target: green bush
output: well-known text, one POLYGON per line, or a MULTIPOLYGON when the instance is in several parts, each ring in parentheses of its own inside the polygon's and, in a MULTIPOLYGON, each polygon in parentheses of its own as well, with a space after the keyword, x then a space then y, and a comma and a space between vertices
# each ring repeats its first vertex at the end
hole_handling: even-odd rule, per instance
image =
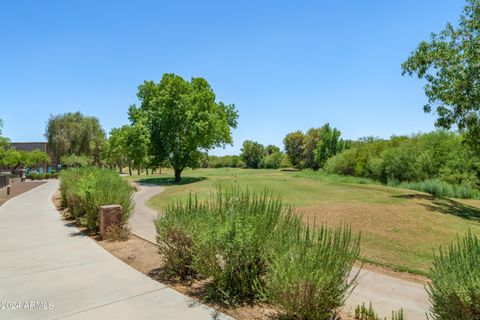
POLYGON ((200 202, 192 194, 185 202, 179 201, 168 206, 155 221, 159 251, 165 255, 165 269, 169 275, 185 278, 199 275, 210 280, 209 298, 227 303, 234 303, 259 299, 267 299, 280 305, 290 316, 299 318, 324 319, 335 314, 343 303, 345 295, 351 287, 351 282, 347 278, 358 255, 359 249, 359 238, 352 236, 349 228, 328 229, 324 226, 314 231, 303 225, 299 217, 293 214, 292 208, 286 206, 277 198, 266 192, 259 194, 234 189, 226 192, 220 190, 208 200, 200 202))
POLYGON ((448 247, 444 248, 440 248, 439 253, 435 255, 432 267, 429 273, 431 282, 427 287, 427 291, 432 305, 431 312, 434 319, 443 320, 457 319, 468 320, 476 320, 480 319, 480 239, 470 231, 469 231, 463 239, 459 239, 448 247))
POLYGON ((39 180, 48 179, 52 178, 52 174, 50 173, 40 173, 32 172, 27 175, 28 180, 29 179, 34 180, 39 180))
POLYGON ((224 193, 219 192, 214 200, 208 205, 206 213, 213 211, 210 219, 206 218, 207 225, 199 227, 207 231, 199 234, 194 263, 195 268, 203 275, 212 279, 212 286, 209 294, 214 299, 220 299, 226 302, 234 302, 238 300, 253 300, 262 296, 267 267, 272 255, 274 231, 279 227, 283 215, 289 215, 289 208, 285 208, 280 201, 267 192, 258 195, 247 191, 232 190, 224 193))
POLYGON ((400 183, 396 182, 389 182, 389 185, 401 188, 415 190, 431 194, 435 196, 442 197, 462 198, 467 199, 480 199, 480 192, 468 185, 453 185, 436 179, 432 179, 419 182, 404 182, 400 183))
POLYGON ((280 152, 276 152, 271 154, 264 157, 261 161, 261 166, 262 168, 271 169, 276 169, 280 168, 282 161, 286 155, 280 152))
POLYGON ((273 302, 279 304, 290 315, 297 319, 318 319, 327 320, 332 318, 343 304, 347 294, 351 290, 357 275, 349 279, 353 265, 359 255, 360 246, 359 237, 353 237, 350 228, 342 227, 333 230, 324 226, 314 230, 302 225, 299 220, 294 219, 289 226, 276 242, 277 248, 267 276, 268 291, 273 302))
POLYGON ((165 262, 164 269, 167 276, 172 277, 178 277, 181 279, 188 279, 198 274, 193 267, 193 257, 194 253, 193 242, 197 232, 196 226, 201 219, 199 216, 203 210, 197 199, 190 194, 189 198, 185 203, 179 202, 173 204, 169 204, 160 217, 160 214, 154 222, 157 232, 157 241, 159 248, 159 252, 165 256, 165 262))
POLYGON ((66 170, 61 173, 60 180, 60 189, 62 197, 62 204, 68 207, 73 215, 81 224, 85 226, 91 231, 96 231, 98 224, 98 211, 100 206, 105 205, 117 204, 122 206, 123 210, 123 221, 127 221, 133 208, 133 187, 125 180, 120 177, 116 172, 109 170, 86 167, 66 170))
POLYGON ((37 173, 33 172, 27 174, 27 178, 31 180, 36 180, 37 178, 37 173))
MULTIPOLYGON (((364 303, 361 304, 363 305, 358 305, 355 309, 355 315, 354 319, 357 320, 382 320, 376 313, 371 303, 370 304, 368 308, 366 307, 364 303)), ((397 311, 392 311, 392 313, 391 320, 404 320, 404 318, 403 309, 401 309, 397 311)), ((387 320, 386 316, 383 320, 387 320)))
MULTIPOLYGON (((371 138, 362 139, 354 143, 351 148, 329 159, 325 165, 326 172, 343 175, 350 175, 374 179, 383 183, 406 183, 436 180, 444 182, 449 185, 423 183, 422 189, 431 189, 439 194, 455 194, 456 197, 469 198, 475 197, 479 190, 480 180, 477 173, 480 167, 480 160, 477 154, 467 145, 462 142, 462 137, 456 133, 440 130, 425 134, 418 134, 410 136, 394 136, 387 140, 371 138)), ((418 191, 420 186, 413 188, 418 191)))
POLYGON ((166 255, 168 271, 173 272, 182 277, 194 273, 198 273, 212 280, 209 292, 209 298, 229 303, 241 300, 252 300, 261 296, 266 268, 271 252, 271 240, 273 231, 278 224, 285 210, 281 202, 265 192, 260 195, 253 194, 247 191, 232 190, 225 192, 220 191, 207 201, 199 202, 191 196, 187 202, 178 202, 165 210, 163 215, 158 217, 155 223, 157 228, 160 251, 166 255))
POLYGON ((60 173, 60 184, 59 188, 61 195, 61 203, 63 207, 68 208, 71 214, 77 219, 83 215, 84 211, 81 206, 80 197, 77 184, 90 170, 90 168, 83 168, 77 169, 65 170, 60 173))

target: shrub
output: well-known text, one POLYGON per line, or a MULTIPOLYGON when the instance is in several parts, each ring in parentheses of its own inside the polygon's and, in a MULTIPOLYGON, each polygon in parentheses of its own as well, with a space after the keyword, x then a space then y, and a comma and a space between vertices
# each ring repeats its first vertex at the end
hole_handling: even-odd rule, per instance
POLYGON ((165 262, 164 269, 167 276, 172 277, 178 277, 181 279, 189 279, 197 274, 193 267, 193 241, 197 216, 200 211, 200 206, 197 199, 190 196, 186 203, 177 202, 176 204, 168 205, 164 211, 163 215, 157 217, 154 222, 157 230, 157 241, 160 253, 165 256, 165 262))
POLYGON ((219 190, 216 195, 203 202, 199 202, 191 195, 186 203, 178 202, 165 210, 163 215, 158 217, 156 221, 160 251, 164 253, 167 261, 166 266, 168 271, 175 272, 177 276, 184 277, 197 272, 212 280, 209 292, 209 298, 229 303, 241 300, 250 300, 261 297, 267 262, 270 258, 271 248, 269 241, 285 210, 281 202, 266 192, 260 195, 253 194, 247 191, 233 190, 225 192, 219 190))
MULTIPOLYGON (((376 313, 373 308, 371 302, 368 308, 366 307, 364 303, 361 304, 363 305, 358 305, 355 309, 355 315, 354 319, 357 320, 382 320, 376 313)), ((404 320, 404 318, 403 309, 399 309, 398 311, 392 311, 392 313, 391 320, 404 320)), ((386 316, 383 320, 387 320, 386 316)))
POLYGON ((476 199, 480 199, 480 192, 468 185, 453 185, 436 179, 427 180, 418 182, 404 182, 400 183, 396 182, 389 182, 389 185, 402 188, 408 189, 415 190, 427 193, 440 197, 444 197, 463 198, 468 199, 472 198, 476 199))
POLYGON ((130 233, 130 229, 128 226, 128 224, 122 221, 123 222, 113 224, 107 228, 106 232, 105 233, 105 239, 110 242, 115 241, 124 241, 128 240, 130 233))
POLYGON ((349 228, 344 227, 331 230, 324 226, 314 231, 303 225, 299 217, 293 214, 292 208, 286 206, 277 198, 266 191, 260 194, 234 189, 225 192, 219 190, 207 200, 201 202, 191 195, 185 202, 179 201, 169 205, 155 221, 159 251, 165 255, 165 269, 169 275, 185 278, 199 275, 209 279, 210 283, 208 298, 228 303, 233 303, 258 299, 267 299, 281 305, 288 315, 302 319, 326 319, 337 312, 352 284, 347 278, 359 253, 359 237, 353 237, 349 228))
POLYGON ((280 163, 280 168, 288 168, 292 167, 292 165, 287 155, 285 154, 284 154, 280 163))
POLYGON ((44 179, 51 179, 52 178, 52 174, 50 173, 45 173, 44 175, 44 179))
POLYGON ((246 191, 233 190, 223 193, 219 191, 217 195, 206 207, 206 213, 212 212, 211 219, 206 219, 208 225, 199 227, 208 231, 198 234, 198 244, 194 258, 194 266, 201 274, 212 279, 211 289, 208 293, 212 299, 219 299, 228 303, 240 300, 253 300, 262 296, 267 266, 270 260, 274 230, 279 226, 282 216, 289 213, 280 201, 267 192, 256 194, 246 191))
POLYGON ((90 168, 83 168, 81 169, 77 169, 65 170, 61 172, 60 177, 60 184, 61 202, 63 207, 68 208, 71 214, 77 219, 85 213, 81 206, 80 200, 80 196, 78 193, 78 188, 77 184, 81 179, 81 177, 84 177, 87 172, 90 171, 90 168))
POLYGON ((31 180, 36 180, 37 178, 37 173, 33 172, 29 173, 28 172, 27 178, 31 180))
POLYGON ((86 167, 88 168, 79 168, 63 171, 61 175, 60 189, 62 197, 62 205, 67 206, 74 217, 91 231, 95 231, 98 224, 98 208, 103 205, 117 204, 122 206, 123 210, 123 222, 127 221, 133 208, 133 203, 132 199, 133 193, 133 188, 127 181, 122 179, 116 172, 108 170, 86 167))
POLYGON ((264 157, 261 161, 261 166, 262 168, 273 169, 279 169, 281 164, 284 157, 286 155, 280 152, 276 152, 271 154, 264 157))
POLYGON ((444 248, 440 248, 438 254, 436 254, 431 268, 429 274, 431 282, 427 287, 427 291, 432 305, 430 310, 434 319, 442 320, 451 319, 476 320, 480 319, 480 239, 470 231, 469 231, 463 239, 459 239, 448 247, 444 248))
POLYGON ((328 172, 343 175, 352 175, 374 179, 383 183, 390 181, 404 182, 438 180, 445 182, 458 189, 458 193, 471 194, 470 190, 478 191, 479 179, 477 173, 480 166, 479 158, 473 150, 462 142, 462 137, 456 133, 440 130, 425 134, 418 134, 410 136, 394 136, 387 140, 368 138, 359 140, 349 149, 329 159, 326 164, 325 168, 328 172))
POLYGON ((276 251, 267 277, 268 289, 272 301, 281 305, 288 315, 297 319, 314 319, 325 320, 334 318, 352 287, 357 275, 349 279, 353 265, 359 254, 359 237, 352 237, 350 228, 342 227, 333 230, 323 226, 321 228, 312 230, 302 224, 297 218, 289 223, 290 227, 282 234, 276 244, 280 246, 276 251))

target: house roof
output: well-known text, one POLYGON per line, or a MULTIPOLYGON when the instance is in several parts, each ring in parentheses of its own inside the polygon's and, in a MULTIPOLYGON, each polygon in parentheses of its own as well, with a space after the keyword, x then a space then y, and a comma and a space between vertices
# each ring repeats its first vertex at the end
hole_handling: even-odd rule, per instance
POLYGON ((32 151, 36 149, 39 149, 46 152, 47 150, 47 143, 45 142, 14 142, 10 143, 10 145, 17 150, 28 151, 32 151))

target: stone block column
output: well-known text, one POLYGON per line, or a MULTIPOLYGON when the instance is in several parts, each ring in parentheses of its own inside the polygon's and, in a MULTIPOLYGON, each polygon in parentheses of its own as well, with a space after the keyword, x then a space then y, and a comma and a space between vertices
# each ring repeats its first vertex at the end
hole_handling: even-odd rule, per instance
POLYGON ((123 210, 122 205, 107 205, 105 206, 100 206, 99 211, 99 229, 101 238, 103 238, 109 226, 122 222, 123 210))

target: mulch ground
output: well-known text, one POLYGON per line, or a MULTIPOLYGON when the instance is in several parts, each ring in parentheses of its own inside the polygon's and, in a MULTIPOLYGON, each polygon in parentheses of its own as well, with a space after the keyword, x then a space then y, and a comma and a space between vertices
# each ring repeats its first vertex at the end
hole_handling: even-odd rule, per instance
POLYGON ((45 183, 45 181, 27 181, 23 182, 17 181, 13 180, 15 181, 11 181, 11 188, 10 193, 8 196, 6 188, 4 188, 0 189, 0 206, 8 200, 23 193, 31 190, 45 183))

